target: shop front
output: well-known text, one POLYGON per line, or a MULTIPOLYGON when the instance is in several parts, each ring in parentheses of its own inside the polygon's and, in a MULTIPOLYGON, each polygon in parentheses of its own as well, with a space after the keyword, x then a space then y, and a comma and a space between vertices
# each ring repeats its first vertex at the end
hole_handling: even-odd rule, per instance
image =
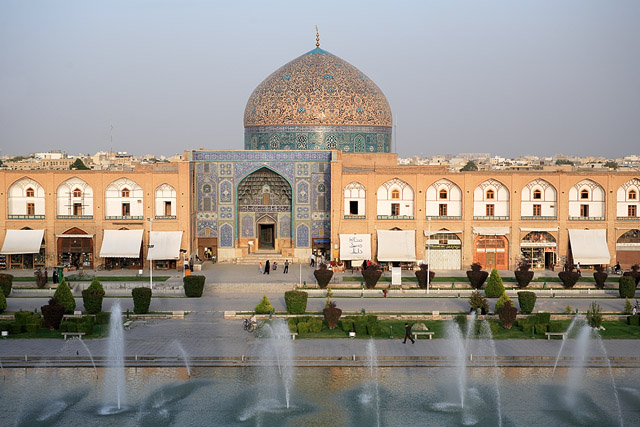
POLYGON ((462 231, 451 231, 443 229, 438 231, 432 232, 430 236, 426 230, 425 235, 427 239, 425 246, 425 263, 429 265, 432 270, 457 270, 461 269, 462 259, 462 241, 458 234, 461 235, 462 231))
POLYGON ((602 265, 604 266, 609 265, 611 259, 606 238, 607 229, 569 229, 569 263, 583 266, 602 265))
POLYGON ((481 264, 483 269, 500 269, 505 270, 509 268, 508 255, 509 243, 505 235, 509 233, 509 227, 474 227, 473 231, 476 236, 474 240, 473 262, 481 264))
POLYGON ((153 268, 161 270, 176 269, 178 261, 181 255, 180 249, 181 245, 183 232, 181 231, 162 232, 152 231, 150 238, 150 246, 147 257, 147 260, 153 262, 153 268))
POLYGON ((60 235, 56 235, 57 243, 58 265, 62 266, 71 270, 88 269, 93 269, 93 263, 94 241, 93 236, 78 228, 73 228, 60 235))
POLYGON ((401 267, 410 268, 416 263, 415 237, 415 230, 377 230, 377 259, 379 263, 386 263, 387 267, 401 267))
MULTIPOLYGON (((528 232, 522 239, 520 243, 520 262, 526 262, 532 269, 537 270, 552 269, 556 263, 556 238, 547 231, 536 230, 528 232)), ((557 229, 552 230, 557 231, 557 229)))
POLYGON ((632 265, 640 264, 640 230, 636 229, 632 229, 623 233, 616 241, 616 261, 620 264, 622 269, 630 269, 632 265))
POLYGON ((143 229, 139 230, 104 230, 104 235, 100 252, 100 257, 104 259, 104 269, 142 269, 142 243, 143 229))
POLYGON ((13 269, 23 269, 44 268, 46 259, 44 235, 44 230, 39 230, 23 229, 21 230, 7 230, 0 254, 5 255, 5 263, 8 268, 13 269))

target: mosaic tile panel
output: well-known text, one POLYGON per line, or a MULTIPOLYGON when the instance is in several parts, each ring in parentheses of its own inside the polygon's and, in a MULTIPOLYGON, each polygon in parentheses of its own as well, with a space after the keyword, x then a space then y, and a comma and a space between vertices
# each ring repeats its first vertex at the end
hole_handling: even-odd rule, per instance
POLYGON ((303 151, 252 151, 246 150, 244 151, 193 151, 189 153, 190 160, 197 162, 294 162, 303 161, 301 162, 322 161, 326 162, 331 161, 332 153, 329 151, 315 151, 311 152, 303 151))
POLYGON ((308 204, 309 202, 310 191, 309 190, 309 186, 308 182, 304 181, 300 181, 297 185, 297 202, 301 204, 308 204))
POLYGON ((309 207, 301 207, 297 206, 295 210, 296 210, 296 218, 299 219, 309 219, 309 214, 310 210, 309 207))
POLYGON ((242 217, 242 237, 247 238, 251 238, 255 237, 254 228, 255 219, 253 215, 249 214, 247 214, 242 217))
POLYGON ((296 247, 301 248, 307 248, 310 246, 309 227, 304 224, 299 224, 296 229, 296 247))
POLYGON ((220 193, 219 195, 220 199, 220 203, 231 203, 234 201, 232 200, 233 194, 233 187, 230 181, 226 180, 225 180, 220 183, 220 193))
POLYGON ((330 221, 312 221, 311 232, 312 237, 330 237, 330 221))
POLYGON ((221 206, 219 209, 219 215, 220 219, 224 220, 233 219, 233 207, 229 206, 221 206))
POLYGON ((233 235, 233 228, 229 223, 225 223, 220 226, 220 236, 219 243, 220 247, 233 247, 234 238, 233 235))
POLYGON ((291 218, 289 214, 282 214, 280 215, 279 216, 279 237, 282 238, 291 238, 291 218))

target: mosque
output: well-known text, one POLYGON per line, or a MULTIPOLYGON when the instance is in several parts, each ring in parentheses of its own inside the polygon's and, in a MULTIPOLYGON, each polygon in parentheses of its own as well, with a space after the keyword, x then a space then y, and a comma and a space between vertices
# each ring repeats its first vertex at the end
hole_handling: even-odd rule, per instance
POLYGON ((185 150, 185 162, 130 172, 92 171, 0 171, 0 211, 5 214, 0 224, 0 268, 26 268, 73 264, 80 268, 146 268, 152 262, 155 268, 180 269, 183 258, 215 259, 220 262, 255 263, 266 260, 307 262, 312 254, 321 255, 337 267, 356 266, 369 259, 387 265, 412 266, 423 261, 435 269, 466 269, 474 261, 486 268, 512 269, 525 260, 535 269, 555 269, 570 261, 584 266, 620 262, 624 269, 640 261, 640 181, 637 172, 567 171, 526 171, 452 172, 440 166, 398 166, 397 155, 392 152, 392 111, 381 89, 356 67, 321 48, 316 34, 316 47, 279 68, 258 85, 250 96, 244 112, 244 150, 185 150))

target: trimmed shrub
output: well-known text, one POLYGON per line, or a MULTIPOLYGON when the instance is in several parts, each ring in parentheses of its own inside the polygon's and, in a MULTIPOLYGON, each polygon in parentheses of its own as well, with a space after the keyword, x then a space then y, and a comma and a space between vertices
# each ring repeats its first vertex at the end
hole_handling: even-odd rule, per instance
POLYGON ((563 332, 563 327, 561 322, 553 321, 554 322, 550 322, 548 326, 548 332, 563 332))
POLYGON ((14 314, 15 321, 21 325, 25 325, 30 318, 31 318, 33 313, 29 311, 25 311, 21 310, 14 314))
POLYGON ((511 329, 516 319, 517 313, 517 309, 513 305, 513 304, 509 299, 497 310, 499 317, 500 321, 505 329, 511 329))
POLYGON ((315 277, 319 287, 322 289, 326 288, 330 282, 333 275, 333 271, 328 269, 326 263, 321 263, 318 268, 319 269, 313 271, 314 277, 315 277))
POLYGON ((199 275, 192 275, 183 277, 183 284, 186 296, 191 298, 196 297, 202 297, 203 292, 205 283, 205 276, 199 275))
POLYGON ((3 273, 1 274, 0 275, 0 287, 5 296, 9 296, 10 292, 11 294, 13 280, 14 276, 10 274, 7 274, 3 273))
POLYGON ((525 314, 529 314, 534 310, 535 304, 537 298, 535 293, 530 291, 521 291, 517 293, 519 305, 522 313, 525 314))
POLYGON ((565 289, 571 289, 577 282, 580 277, 580 275, 577 271, 573 271, 573 266, 566 266, 567 271, 562 271, 558 273, 558 276, 561 280, 565 289))
POLYGON ((134 306, 134 314, 146 314, 149 312, 149 308, 152 296, 152 289, 145 287, 137 287, 132 290, 132 294, 134 306))
POLYGON ((37 288, 41 289, 45 287, 48 281, 48 276, 46 270, 44 270, 38 269, 34 271, 34 275, 36 283, 37 288))
POLYGON ((309 327, 309 323, 305 322, 299 322, 297 325, 297 330, 300 335, 308 333, 310 328, 309 327))
POLYGON ((99 312, 101 313, 96 313, 95 318, 97 324, 102 324, 100 325, 109 324, 110 322, 110 317, 111 313, 109 312, 99 312))
POLYGON ((633 306, 629 298, 625 298, 625 302, 624 306, 623 311, 624 314, 631 315, 633 311, 633 306))
POLYGON ((87 289, 93 289, 105 291, 102 284, 101 283, 97 278, 94 278, 87 289))
POLYGON ((505 290, 503 282, 497 270, 498 269, 493 268, 491 272, 489 278, 485 287, 485 295, 490 298, 494 298, 499 297, 504 294, 505 290))
POLYGON ((471 287, 475 289, 480 289, 486 280, 489 275, 489 273, 485 271, 482 271, 482 266, 478 263, 472 263, 471 266, 471 270, 466 272, 466 274, 469 280, 471 287))
POLYGON ((605 285, 605 282, 608 276, 608 275, 604 270, 604 269, 601 265, 597 265, 594 267, 596 271, 593 274, 594 279, 595 281, 595 285, 597 289, 604 289, 605 285))
POLYGON ((522 289, 526 288, 533 278, 534 276, 534 272, 530 270, 530 266, 528 262, 524 261, 518 267, 514 274, 518 283, 518 288, 522 289))
POLYGON ((630 276, 624 276, 619 279, 619 293, 621 298, 634 298, 635 296, 636 286, 634 282, 634 278, 630 276))
POLYGON ((9 330, 10 334, 19 334, 24 332, 24 329, 25 325, 22 325, 16 322, 14 322, 9 325, 9 330))
POLYGON ((591 328, 600 328, 602 321, 602 316, 599 304, 593 301, 590 308, 587 312, 587 322, 591 328))
POLYGON ((102 311, 102 307, 103 299, 105 294, 104 290, 102 290, 95 288, 91 289, 90 287, 82 291, 82 295, 84 307, 87 312, 91 314, 96 314, 102 311))
POLYGON ((342 313, 342 310, 336 307, 336 301, 330 301, 329 306, 323 309, 324 318, 327 325, 330 330, 334 329, 337 326, 342 313))
POLYGON ((298 321, 297 318, 295 318, 291 317, 293 318, 288 318, 287 323, 288 323, 289 331, 293 333, 296 332, 297 332, 297 325, 298 321))
POLYGON ((382 275, 382 272, 378 265, 372 264, 360 273, 362 274, 365 281, 365 285, 367 289, 373 289, 376 285, 382 275))
POLYGON ((469 298, 469 303, 472 309, 475 310, 479 309, 485 312, 489 311, 489 307, 488 300, 484 297, 483 297, 481 293, 477 291, 473 291, 469 298))
POLYGON ((353 320, 349 319, 344 319, 339 322, 342 330, 345 332, 348 332, 354 329, 354 324, 353 320))
POLYGON ((366 322, 359 321, 355 321, 357 322, 354 322, 354 326, 356 334, 359 335, 363 336, 367 335, 367 326, 366 322))
POLYGON ((503 293, 497 301, 496 300, 495 306, 495 310, 497 313, 499 309, 504 306, 506 302, 510 302, 513 307, 513 304, 510 299, 506 293, 503 293))
POLYGON ((546 332, 547 332, 547 324, 536 324, 534 325, 535 329, 535 333, 538 334, 542 334, 546 332))
POLYGON ((383 336, 383 329, 380 325, 376 323, 377 324, 367 324, 367 329, 370 336, 377 337, 383 336))
POLYGON ((72 314, 76 307, 75 300, 71 291, 64 277, 60 283, 54 293, 53 298, 61 305, 65 307, 65 314, 72 314))
POLYGON ((547 312, 540 312, 542 313, 537 313, 536 317, 538 321, 537 323, 543 324, 547 324, 551 322, 550 321, 551 313, 547 312))
POLYGON ((84 322, 82 323, 78 323, 77 330, 79 332, 83 332, 87 335, 89 335, 93 333, 94 326, 93 323, 89 322, 84 322))
POLYGON ((273 306, 272 305, 266 295, 267 294, 264 294, 262 299, 254 309, 255 313, 258 314, 268 314, 274 310, 273 306))
POLYGON ((285 301, 288 313, 293 314, 304 314, 306 310, 308 297, 308 293, 303 291, 293 290, 285 292, 285 301))
POLYGON ((4 294, 4 292, 0 291, 0 313, 2 313, 7 307, 7 303, 6 298, 4 294))
POLYGON ((627 316, 627 320, 629 325, 634 326, 640 326, 640 315, 630 315, 632 316, 627 316))
POLYGON ((321 332, 323 327, 323 320, 320 318, 315 317, 317 318, 311 318, 309 322, 310 328, 310 332, 321 332))
MULTIPOLYGON (((418 281, 418 286, 422 289, 427 289, 427 276, 428 264, 420 264, 420 269, 414 273, 418 281)), ((429 270, 429 283, 431 283, 436 274, 433 270, 429 270)))
POLYGON ((623 277, 628 276, 632 277, 635 281, 636 288, 640 282, 640 265, 636 264, 635 264, 631 266, 631 271, 625 272, 623 273, 623 277))
POLYGON ((36 332, 41 328, 41 323, 40 319, 31 319, 25 326, 25 332, 31 333, 36 332))
POLYGON ((53 298, 49 300, 48 305, 42 306, 41 309, 44 319, 44 326, 52 330, 59 329, 62 320, 65 312, 65 307, 58 303, 56 299, 53 298))

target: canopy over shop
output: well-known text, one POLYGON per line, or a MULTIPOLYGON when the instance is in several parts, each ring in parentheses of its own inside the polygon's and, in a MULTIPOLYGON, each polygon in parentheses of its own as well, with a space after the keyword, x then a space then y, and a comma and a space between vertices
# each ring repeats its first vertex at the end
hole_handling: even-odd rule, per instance
POLYGON ((582 265, 608 265, 611 259, 606 240, 606 229, 568 229, 569 235, 571 255, 574 264, 580 263, 582 265))
POLYGON ((106 267, 115 269, 122 268, 140 268, 142 264, 141 248, 143 232, 144 230, 141 229, 137 230, 104 230, 104 235, 100 252, 100 257, 105 259, 106 267))
POLYGON ((37 230, 24 229, 20 230, 7 230, 0 254, 4 255, 5 268, 8 267, 14 269, 44 267, 45 263, 45 257, 43 241, 44 234, 44 230, 37 230))
POLYGON ((167 232, 161 231, 152 231, 150 237, 150 247, 146 259, 154 262, 154 267, 161 269, 176 269, 176 262, 180 257, 180 250, 183 231, 171 231, 167 232))
POLYGON ((415 244, 415 230, 377 230, 378 250, 377 260, 380 262, 401 263, 415 263, 416 259, 415 244))

